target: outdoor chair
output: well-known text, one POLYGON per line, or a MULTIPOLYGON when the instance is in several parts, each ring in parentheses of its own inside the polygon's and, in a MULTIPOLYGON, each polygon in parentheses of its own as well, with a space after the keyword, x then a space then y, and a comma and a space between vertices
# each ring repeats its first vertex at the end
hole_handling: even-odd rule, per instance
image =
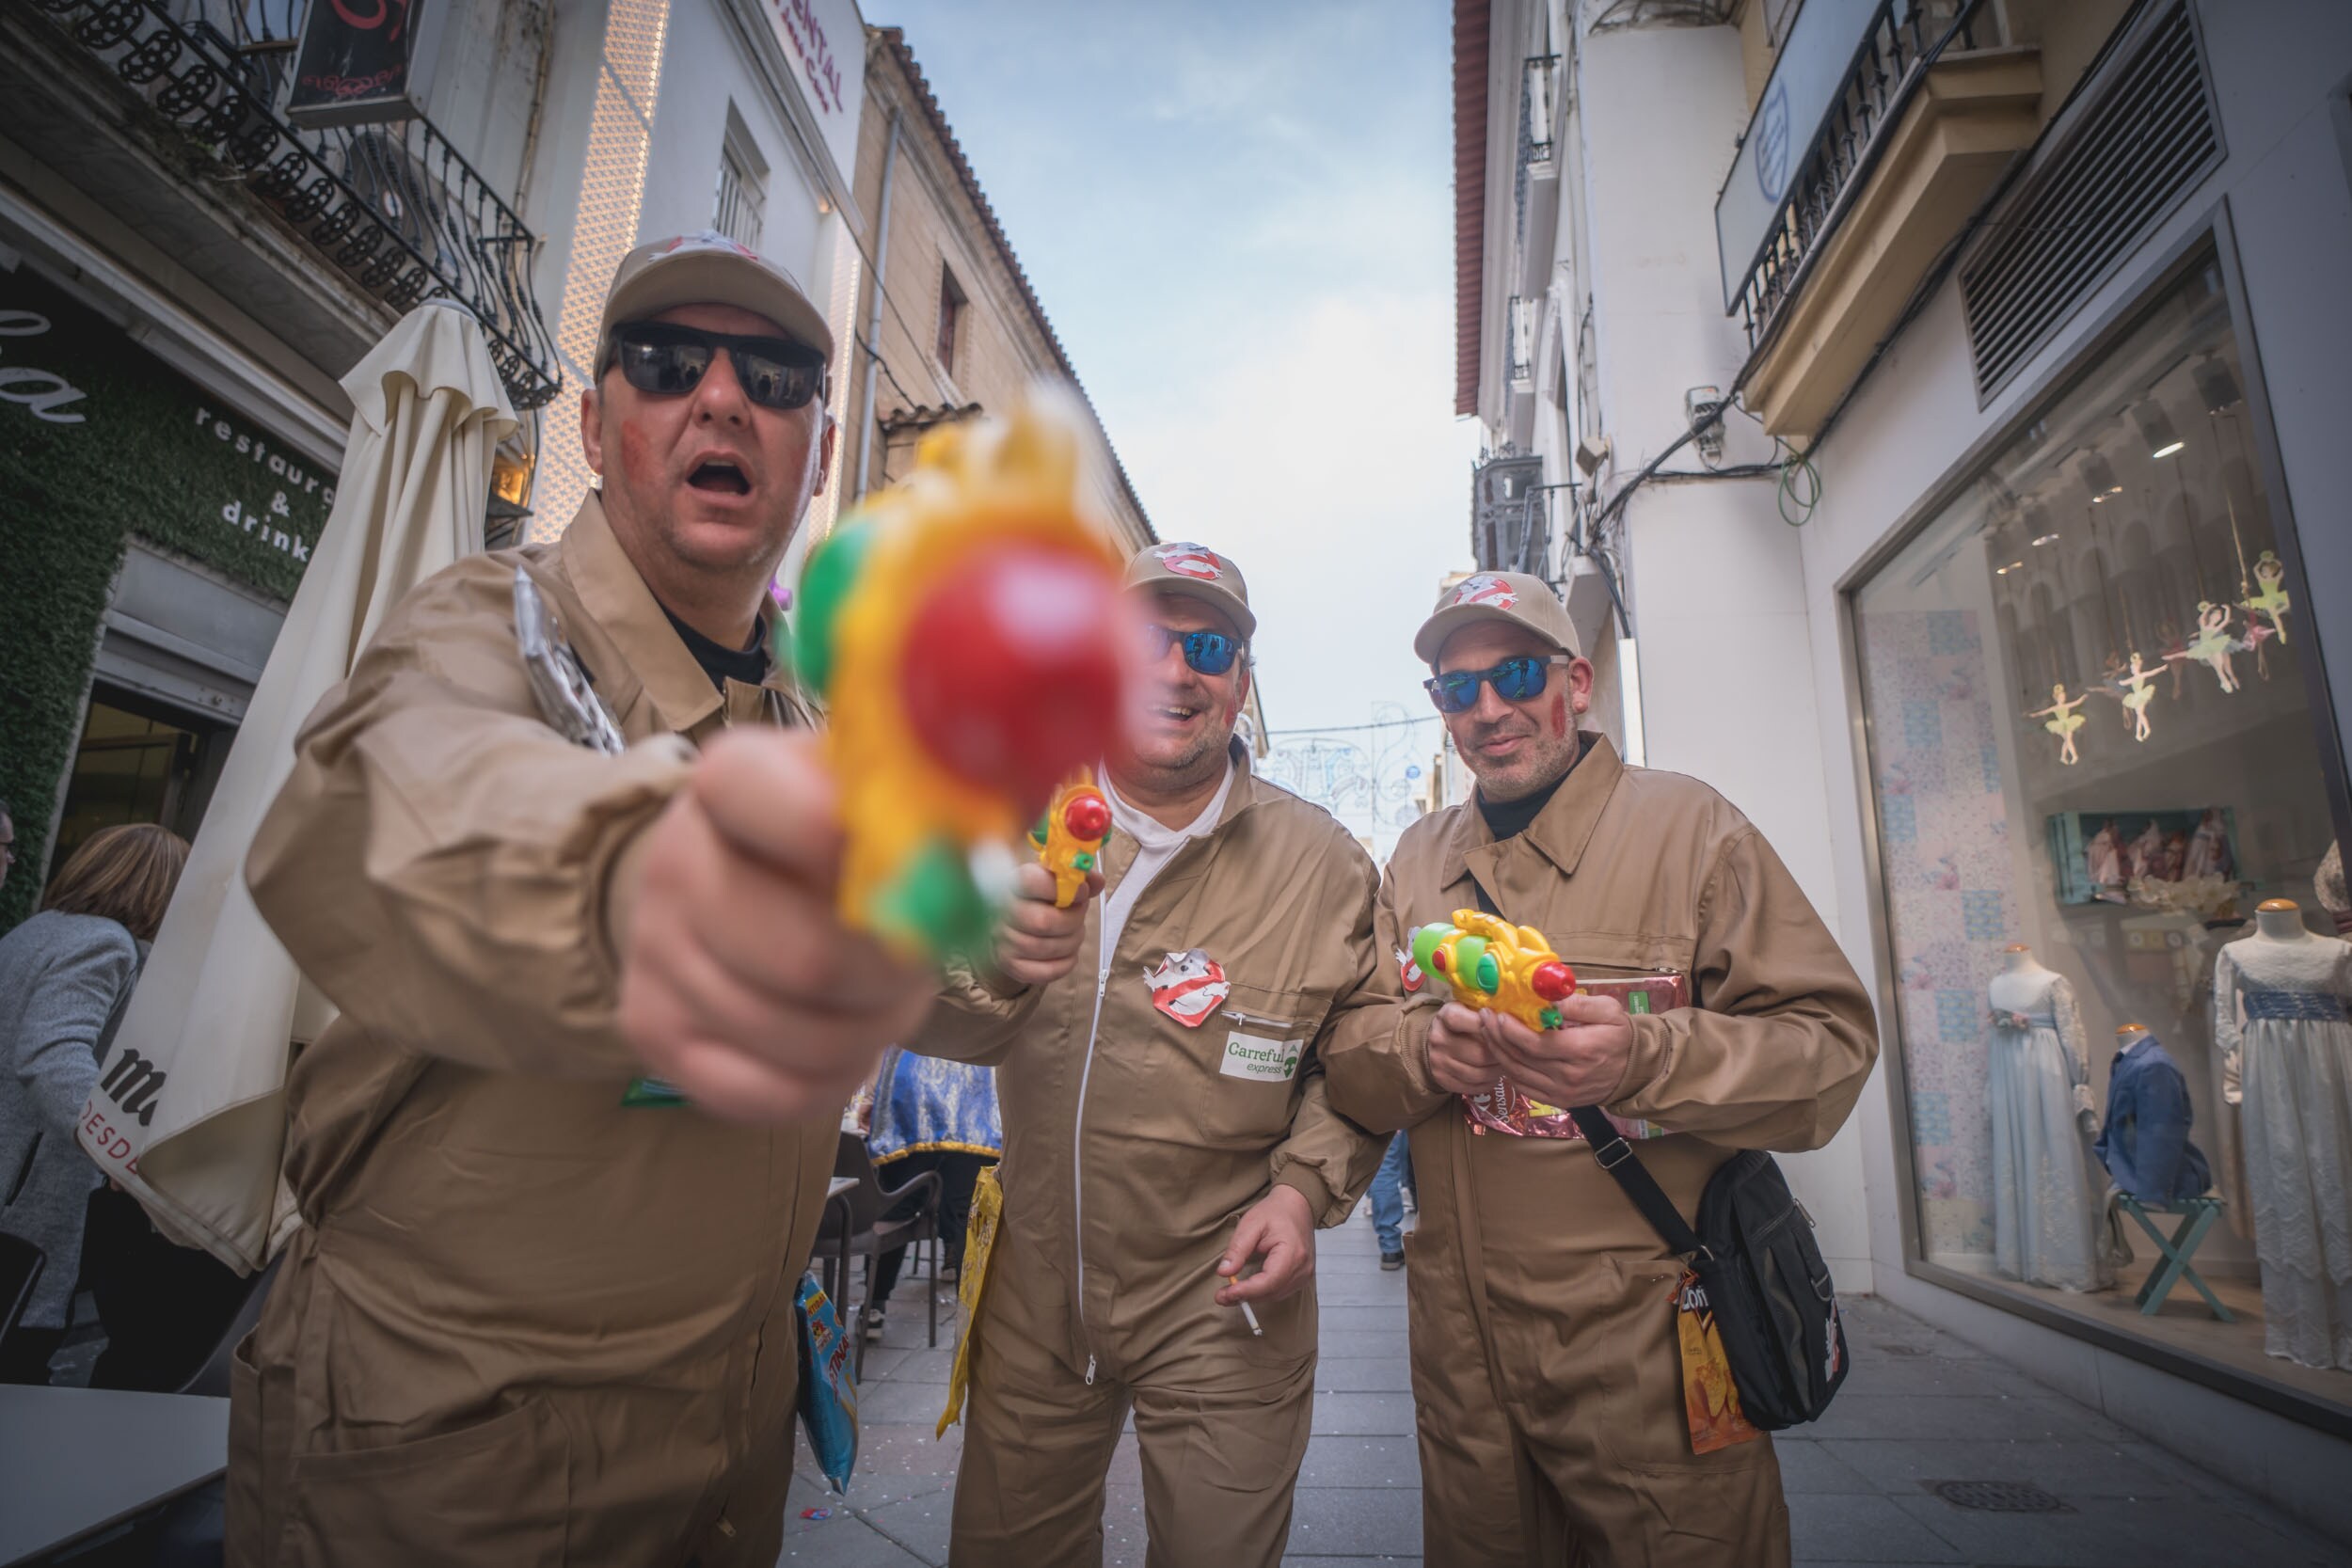
MULTIPOLYGON (((851 1258, 861 1256, 868 1260, 865 1300, 843 1325, 855 1343, 854 1369, 862 1377, 866 1311, 873 1307, 873 1281, 881 1254, 898 1247, 930 1243, 930 1264, 926 1280, 930 1346, 938 1346, 937 1285, 939 1266, 941 1181, 937 1172, 924 1172, 896 1189, 882 1186, 863 1137, 847 1132, 841 1134, 834 1174, 858 1183, 827 1204, 817 1243, 818 1254, 833 1253, 835 1303, 847 1311, 851 1258), (891 1220, 882 1217, 910 1198, 916 1202, 914 1213, 891 1220)), ((918 1250, 908 1261, 915 1264, 922 1256, 918 1250)))
POLYGON ((13 1333, 46 1265, 45 1251, 28 1240, 12 1234, 0 1232, 0 1340, 13 1333))

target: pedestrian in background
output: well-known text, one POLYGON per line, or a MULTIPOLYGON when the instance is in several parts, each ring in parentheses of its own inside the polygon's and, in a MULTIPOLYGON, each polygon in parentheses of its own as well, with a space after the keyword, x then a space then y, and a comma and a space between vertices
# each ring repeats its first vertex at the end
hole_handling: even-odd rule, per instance
POLYGON ((0 1347, 0 1382, 47 1384, 48 1363, 64 1338, 79 1275, 87 1207, 103 1178, 76 1144, 75 1132, 148 950, 166 912, 187 855, 187 842, 157 825, 136 824, 103 829, 78 847, 59 872, 38 912, 0 939, 0 1035, 11 1070, 0 1085, 0 1228, 41 1247, 45 1264, 20 1323, 0 1347))
POLYGON ((1380 1266, 1385 1272, 1403 1268, 1406 1260, 1402 1242, 1406 1190, 1414 1187, 1408 1132, 1397 1132, 1391 1138, 1368 1192, 1380 1256, 1380 1266))
MULTIPOLYGON (((943 1274, 935 1285, 960 1277, 971 1203, 980 1173, 1002 1157, 1003 1138, 993 1068, 928 1057, 895 1049, 886 1055, 877 1081, 868 1151, 884 1187, 901 1188, 928 1171, 940 1176, 938 1212, 943 1274)), ((908 1250, 902 1245, 883 1252, 876 1261, 866 1311, 865 1330, 869 1338, 878 1338, 908 1250)), ((907 1198, 884 1214, 886 1221, 912 1217, 918 1200, 907 1198)))

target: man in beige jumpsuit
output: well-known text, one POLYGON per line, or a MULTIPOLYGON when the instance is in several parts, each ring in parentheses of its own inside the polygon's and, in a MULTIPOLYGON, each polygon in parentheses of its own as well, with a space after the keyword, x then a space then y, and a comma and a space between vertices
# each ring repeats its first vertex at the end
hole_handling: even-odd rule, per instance
POLYGON ((1255 627, 1241 575, 1227 557, 1178 543, 1139 552, 1127 577, 1149 624, 1129 749, 1105 766, 1117 829, 1105 853, 1105 887, 1049 943, 1051 879, 1027 867, 1029 904, 1003 940, 997 969, 952 989, 913 1049, 996 1065, 1005 1132, 1004 1212, 977 1317, 971 1400, 955 1501, 951 1558, 961 1568, 1065 1568, 1102 1560, 1105 1470, 1130 1411, 1140 1446, 1151 1563, 1275 1568, 1289 1532, 1292 1492, 1308 1438, 1317 1338, 1312 1228, 1343 1221, 1383 1150, 1327 1104, 1320 1057, 1347 1030, 1389 1028, 1373 979, 1372 911, 1377 874, 1348 832, 1324 811, 1250 774, 1248 747, 1232 736, 1249 676, 1242 650, 1255 627), (1045 984, 1024 980, 1033 964, 1059 965, 1075 971, 1045 984), (1228 1283, 1254 1257, 1261 1271, 1228 1283))
POLYGON ((1673 1295, 1682 1267, 1580 1140, 1472 1127, 1464 1101, 1505 1078, 1548 1105, 1593 1104, 1650 1125, 1637 1154, 1688 1219, 1712 1172, 1737 1148, 1809 1149, 1826 1142, 1851 1110, 1877 1053, 1869 1004, 1854 974, 1772 849, 1733 806, 1694 779, 1625 766, 1606 738, 1576 729, 1593 681, 1564 608, 1539 578, 1483 573, 1449 592, 1416 638, 1415 652, 1471 698, 1446 724, 1478 784, 1473 800, 1423 817, 1406 832, 1386 870, 1375 920, 1395 1006, 1391 1030, 1347 1036, 1325 1058, 1333 1104, 1370 1130, 1409 1127, 1422 1218, 1408 1243, 1412 1362, 1424 1501, 1424 1553, 1431 1565, 1562 1564, 1767 1568, 1788 1561, 1788 1514, 1769 1438, 1693 1455, 1684 1408, 1673 1295), (1615 999, 1580 995, 1563 1001, 1564 1027, 1537 1035, 1514 1021, 1448 1004, 1408 960, 1412 930, 1482 900, 1513 923, 1539 928, 1581 978, 1674 974, 1687 982, 1692 1006, 1635 1016, 1615 999))
POLYGON ((766 586, 830 459, 824 320, 783 272, 713 234, 644 246, 623 261, 608 304, 596 388, 581 402, 584 449, 602 479, 560 543, 465 559, 405 597, 299 737, 295 769, 255 842, 247 876, 262 912, 342 1015, 293 1065, 285 1169, 305 1220, 233 1372, 227 1558, 230 1564, 758 1566, 778 1556, 797 1380, 794 1303, 835 1152, 837 1107, 886 1042, 918 1022, 928 984, 833 923, 838 826, 814 736, 801 723, 787 681, 759 652, 766 586), (542 719, 517 653, 511 585, 518 563, 538 586, 628 745, 618 756, 567 743, 542 719))

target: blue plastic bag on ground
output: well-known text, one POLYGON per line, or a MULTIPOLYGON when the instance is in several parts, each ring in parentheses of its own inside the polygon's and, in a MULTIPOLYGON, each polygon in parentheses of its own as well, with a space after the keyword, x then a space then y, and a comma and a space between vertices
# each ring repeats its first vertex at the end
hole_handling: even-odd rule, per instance
POLYGON ((795 1306, 799 1327, 801 1373, 798 1405, 800 1418, 819 1467, 834 1492, 844 1495, 854 1469, 859 1439, 856 1391, 851 1348, 832 1303, 812 1271, 800 1281, 795 1306))

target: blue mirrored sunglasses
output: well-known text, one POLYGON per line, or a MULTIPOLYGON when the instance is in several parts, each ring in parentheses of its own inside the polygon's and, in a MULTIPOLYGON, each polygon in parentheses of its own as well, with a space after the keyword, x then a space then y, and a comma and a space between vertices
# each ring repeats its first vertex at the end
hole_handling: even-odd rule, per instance
POLYGON ((1436 675, 1422 682, 1437 707, 1441 713, 1455 714, 1469 711, 1477 705, 1480 685, 1491 682, 1498 695, 1509 702, 1524 701, 1540 695, 1547 689, 1549 668, 1572 663, 1571 656, 1563 654, 1546 657, 1516 656, 1486 670, 1454 672, 1436 675))
POLYGON ((1206 630, 1178 632, 1158 624, 1148 624, 1141 628, 1141 641, 1147 659, 1153 664, 1164 658, 1170 646, 1182 644, 1185 663, 1195 672, 1212 676, 1226 673, 1232 666, 1243 645, 1239 641, 1221 633, 1206 630))

